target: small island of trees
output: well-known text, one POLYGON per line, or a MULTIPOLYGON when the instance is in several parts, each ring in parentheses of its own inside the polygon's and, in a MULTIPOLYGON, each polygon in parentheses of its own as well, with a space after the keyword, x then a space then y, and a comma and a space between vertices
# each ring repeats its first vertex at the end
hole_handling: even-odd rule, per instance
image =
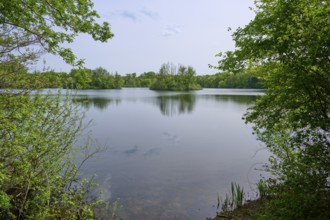
POLYGON ((178 68, 174 65, 170 63, 167 63, 162 65, 159 72, 156 77, 152 84, 150 85, 150 89, 155 90, 161 90, 180 91, 197 90, 201 89, 201 87, 196 81, 195 74, 196 76, 196 71, 190 66, 187 67, 179 64, 178 68))

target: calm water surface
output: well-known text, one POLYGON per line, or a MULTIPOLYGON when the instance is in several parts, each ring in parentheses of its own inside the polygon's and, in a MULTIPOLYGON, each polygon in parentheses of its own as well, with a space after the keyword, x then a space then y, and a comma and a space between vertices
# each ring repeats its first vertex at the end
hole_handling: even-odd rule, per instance
POLYGON ((252 134, 251 126, 245 124, 242 118, 247 109, 261 92, 257 90, 239 90, 207 89, 191 92, 157 92, 146 89, 130 89, 126 88, 121 90, 89 90, 79 91, 75 100, 81 103, 86 113, 86 121, 92 119, 94 124, 90 127, 94 137, 108 149, 86 163, 83 172, 90 174, 95 172, 98 174, 96 179, 104 189, 103 199, 118 198, 123 206, 120 213, 123 218, 129 220, 184 219, 199 220, 214 216, 217 210, 217 193, 223 195, 229 191, 231 180, 240 183, 251 197, 255 193, 254 188, 260 173, 254 170, 266 161, 267 155, 262 146, 252 134))

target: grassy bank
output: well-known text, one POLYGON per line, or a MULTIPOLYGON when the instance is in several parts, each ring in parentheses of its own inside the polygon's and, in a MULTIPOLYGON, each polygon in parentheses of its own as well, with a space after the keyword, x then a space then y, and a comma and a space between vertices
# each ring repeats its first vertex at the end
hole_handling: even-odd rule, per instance
POLYGON ((263 207, 265 203, 266 202, 260 199, 255 200, 251 201, 250 201, 246 203, 241 207, 234 209, 233 211, 223 212, 218 213, 215 217, 207 219, 210 220, 221 220, 225 219, 240 220, 252 220, 257 219, 257 216, 260 211, 263 207))

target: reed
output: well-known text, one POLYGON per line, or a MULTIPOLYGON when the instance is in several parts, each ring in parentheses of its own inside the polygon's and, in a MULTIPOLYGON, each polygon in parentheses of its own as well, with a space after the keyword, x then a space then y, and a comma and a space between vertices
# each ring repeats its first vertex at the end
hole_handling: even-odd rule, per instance
POLYGON ((242 207, 244 203, 244 189, 238 184, 234 182, 231 182, 231 190, 229 194, 227 193, 223 200, 222 199, 219 195, 219 193, 217 194, 218 206, 217 204, 218 209, 221 205, 221 210, 219 214, 218 212, 219 215, 228 216, 226 217, 230 216, 230 211, 231 213, 234 209, 242 207))
POLYGON ((257 186, 259 197, 262 201, 263 200, 269 196, 269 186, 266 181, 265 181, 262 179, 261 178, 257 184, 257 186))
POLYGON ((244 191, 243 187, 240 186, 240 185, 233 182, 231 183, 232 193, 232 199, 234 204, 234 208, 238 208, 243 206, 244 200, 244 191))

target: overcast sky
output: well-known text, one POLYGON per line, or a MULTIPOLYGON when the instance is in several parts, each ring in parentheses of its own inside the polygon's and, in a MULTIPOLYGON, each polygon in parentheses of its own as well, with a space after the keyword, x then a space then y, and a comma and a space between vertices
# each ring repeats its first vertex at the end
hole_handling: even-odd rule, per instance
MULTIPOLYGON (((69 45, 79 58, 85 59, 85 67, 93 69, 102 66, 112 73, 117 72, 122 75, 134 72, 138 74, 149 71, 158 71, 163 63, 170 62, 177 64, 193 66, 199 75, 214 74, 216 70, 208 68, 208 64, 217 64, 216 53, 234 49, 234 43, 231 37, 232 31, 228 31, 229 27, 233 30, 240 26, 244 26, 254 17, 254 13, 248 8, 253 6, 253 0, 94 0, 94 8, 99 12, 102 21, 108 21, 115 36, 106 43, 94 42, 91 37, 83 35, 79 36, 74 43, 69 45)), ((72 67, 66 64, 58 57, 48 55, 44 57, 48 66, 56 71, 70 71, 72 67)), ((37 69, 42 68, 39 63, 37 69)))

